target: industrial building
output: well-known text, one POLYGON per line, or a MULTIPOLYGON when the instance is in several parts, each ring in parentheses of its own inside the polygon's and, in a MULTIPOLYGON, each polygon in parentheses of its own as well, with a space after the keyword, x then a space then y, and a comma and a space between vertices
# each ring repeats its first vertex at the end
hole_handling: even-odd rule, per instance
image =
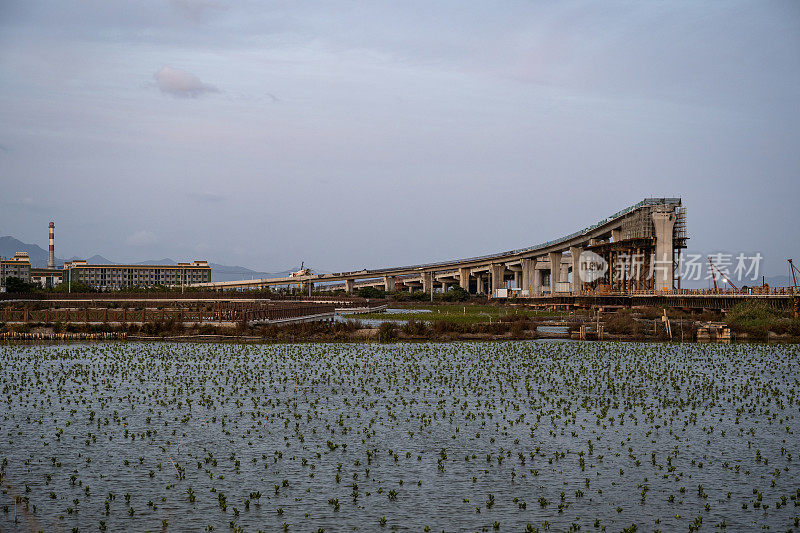
POLYGON ((14 277, 29 283, 31 276, 31 263, 27 252, 16 252, 13 258, 0 260, 0 286, 6 286, 6 278, 14 277))
POLYGON ((63 270, 58 268, 31 268, 30 275, 30 281, 41 286, 42 288, 53 287, 63 282, 63 270))
POLYGON ((84 260, 73 260, 65 263, 64 268, 65 279, 74 282, 78 282, 98 290, 114 290, 131 287, 174 286, 180 286, 211 281, 211 268, 207 261, 195 261, 191 263, 178 263, 174 265, 128 265, 106 264, 89 264, 84 260))
POLYGON ((48 268, 32 268, 28 252, 16 252, 13 258, 0 260, 0 287, 5 287, 7 278, 14 277, 26 282, 36 283, 42 287, 52 287, 65 282, 78 282, 97 290, 113 290, 134 287, 170 286, 174 287, 211 281, 211 267, 207 261, 195 261, 191 263, 178 263, 174 265, 139 265, 89 264, 84 260, 76 260, 65 262, 63 269, 55 267, 54 236, 54 222, 50 221, 49 225, 48 268))

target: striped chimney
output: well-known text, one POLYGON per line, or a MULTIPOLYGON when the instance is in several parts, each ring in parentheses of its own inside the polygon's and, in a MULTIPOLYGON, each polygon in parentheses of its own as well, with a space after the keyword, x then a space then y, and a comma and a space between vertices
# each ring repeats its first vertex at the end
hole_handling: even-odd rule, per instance
POLYGON ((55 268, 54 245, 54 223, 52 220, 49 224, 49 247, 48 264, 48 268, 55 268))

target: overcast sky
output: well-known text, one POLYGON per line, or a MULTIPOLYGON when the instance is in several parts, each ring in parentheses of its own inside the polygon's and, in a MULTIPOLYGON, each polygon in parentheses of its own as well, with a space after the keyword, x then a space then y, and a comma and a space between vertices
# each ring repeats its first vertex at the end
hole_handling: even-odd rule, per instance
POLYGON ((786 257, 800 258, 800 2, 740 1, 442 2, 337 2, 193 0, 73 1, 0 0, 0 233, 47 247, 47 222, 56 221, 56 252, 62 257, 102 254, 115 261, 202 259, 271 271, 307 264, 332 271, 471 256, 532 245, 573 232, 648 196, 681 196, 687 209, 691 251, 763 252, 768 274, 786 274, 786 257))

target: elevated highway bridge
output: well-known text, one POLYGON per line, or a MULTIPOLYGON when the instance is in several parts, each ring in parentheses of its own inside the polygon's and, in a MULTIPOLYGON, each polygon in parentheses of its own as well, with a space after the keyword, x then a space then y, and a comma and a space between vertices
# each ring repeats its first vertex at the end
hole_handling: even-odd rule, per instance
POLYGON ((430 263, 355 271, 235 281, 199 283, 193 286, 216 290, 242 289, 294 285, 325 284, 319 288, 343 287, 348 294, 358 287, 373 286, 390 291, 401 289, 430 291, 436 284, 446 291, 450 286, 457 285, 474 294, 493 294, 511 282, 521 292, 520 296, 535 297, 574 294, 588 290, 646 290, 667 291, 679 288, 676 254, 686 244, 685 215, 680 198, 648 198, 569 235, 524 248, 475 257, 430 263), (643 264, 623 272, 615 269, 615 258, 624 253, 643 257, 643 264), (587 267, 587 256, 609 267, 604 273, 590 272, 590 276, 579 275, 581 262, 587 267))
POLYGON ((651 305, 672 307, 726 309, 746 299, 759 299, 774 307, 798 310, 798 295, 793 288, 764 291, 759 289, 746 292, 690 290, 682 289, 677 259, 687 240, 685 211, 680 198, 647 198, 574 233, 529 247, 475 257, 403 266, 334 273, 194 284, 210 290, 231 290, 294 285, 300 285, 306 289, 314 285, 323 290, 343 289, 349 294, 359 287, 375 287, 390 291, 403 290, 444 291, 453 286, 459 286, 473 294, 498 295, 497 290, 511 286, 514 297, 545 305, 586 306, 626 306, 651 305))

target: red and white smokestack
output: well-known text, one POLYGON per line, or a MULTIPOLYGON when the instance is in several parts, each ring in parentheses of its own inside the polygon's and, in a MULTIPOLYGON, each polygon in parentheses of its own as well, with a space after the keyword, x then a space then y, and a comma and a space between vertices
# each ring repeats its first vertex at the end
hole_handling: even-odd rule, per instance
POLYGON ((49 224, 49 247, 48 264, 48 268, 55 268, 54 245, 54 223, 52 220, 49 224))

